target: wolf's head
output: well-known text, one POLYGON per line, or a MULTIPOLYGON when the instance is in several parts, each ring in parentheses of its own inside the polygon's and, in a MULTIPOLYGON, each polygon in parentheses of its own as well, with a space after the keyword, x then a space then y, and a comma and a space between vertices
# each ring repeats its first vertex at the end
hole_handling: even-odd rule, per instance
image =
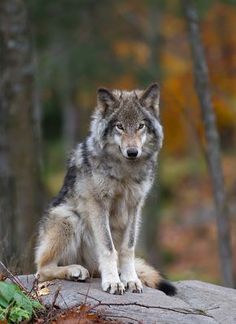
POLYGON ((93 119, 91 129, 92 135, 99 143, 102 148, 108 152, 132 160, 147 156, 159 150, 162 144, 163 136, 162 128, 159 122, 159 101, 160 93, 158 84, 154 83, 145 90, 122 91, 118 90, 110 90, 103 88, 98 89, 97 98, 97 105, 93 119))

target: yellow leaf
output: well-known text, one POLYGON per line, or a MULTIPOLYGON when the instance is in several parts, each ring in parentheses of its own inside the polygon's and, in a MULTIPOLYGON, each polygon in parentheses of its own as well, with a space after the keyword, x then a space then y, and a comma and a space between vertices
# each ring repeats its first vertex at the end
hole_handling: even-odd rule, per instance
POLYGON ((38 296, 44 296, 49 294, 50 292, 50 290, 46 287, 41 289, 38 291, 38 296))

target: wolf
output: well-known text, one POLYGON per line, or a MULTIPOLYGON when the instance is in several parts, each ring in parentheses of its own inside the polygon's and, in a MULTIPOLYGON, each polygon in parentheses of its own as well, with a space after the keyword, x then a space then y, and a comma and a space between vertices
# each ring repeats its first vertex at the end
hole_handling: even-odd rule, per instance
POLYGON ((59 193, 51 202, 40 224, 35 260, 37 267, 37 275, 40 281, 52 280, 56 278, 80 281, 86 280, 90 275, 95 276, 100 275, 102 289, 112 294, 122 294, 127 290, 138 293, 143 292, 143 284, 163 291, 169 295, 174 295, 176 291, 175 287, 168 281, 163 278, 158 271, 141 259, 135 258, 135 246, 137 241, 141 217, 141 210, 147 195, 153 183, 158 154, 163 143, 163 131, 159 119, 159 102, 160 92, 158 84, 154 83, 145 90, 137 90, 129 91, 100 88, 97 92, 97 104, 91 121, 90 134, 83 142, 78 145, 69 158, 66 174, 63 185, 59 193))

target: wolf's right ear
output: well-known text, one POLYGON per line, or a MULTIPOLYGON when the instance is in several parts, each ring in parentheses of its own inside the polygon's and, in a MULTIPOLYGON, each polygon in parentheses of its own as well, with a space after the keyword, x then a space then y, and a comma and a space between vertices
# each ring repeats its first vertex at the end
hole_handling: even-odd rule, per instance
POLYGON ((108 89, 104 88, 99 88, 97 91, 97 96, 98 108, 103 110, 104 114, 105 115, 109 110, 113 108, 117 101, 117 100, 114 96, 108 89))
POLYGON ((145 90, 144 91, 140 99, 140 103, 147 109, 151 111, 157 118, 159 115, 159 107, 160 93, 160 89, 158 84, 157 83, 153 83, 145 90))

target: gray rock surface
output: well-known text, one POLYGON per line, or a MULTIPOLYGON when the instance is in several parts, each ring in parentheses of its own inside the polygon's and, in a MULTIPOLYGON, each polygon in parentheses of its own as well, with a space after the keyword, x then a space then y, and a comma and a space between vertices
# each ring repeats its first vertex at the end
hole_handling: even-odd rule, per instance
MULTIPOLYGON (((175 283, 179 293, 174 297, 169 297, 162 292, 157 290, 145 287, 143 294, 137 294, 126 292, 123 296, 111 295, 102 291, 100 287, 100 279, 94 279, 90 282, 84 283, 56 280, 52 281, 49 286, 50 294, 41 297, 44 303, 50 305, 55 299, 55 294, 59 287, 60 291, 56 300, 55 304, 63 308, 74 306, 85 302, 92 305, 98 305, 94 308, 100 311, 110 318, 118 319, 125 323, 148 323, 182 324, 197 323, 201 324, 212 323, 236 324, 236 290, 210 284, 198 281, 180 281, 175 283)), ((34 277, 32 276, 20 276, 19 279, 28 289, 32 288, 34 277)))

